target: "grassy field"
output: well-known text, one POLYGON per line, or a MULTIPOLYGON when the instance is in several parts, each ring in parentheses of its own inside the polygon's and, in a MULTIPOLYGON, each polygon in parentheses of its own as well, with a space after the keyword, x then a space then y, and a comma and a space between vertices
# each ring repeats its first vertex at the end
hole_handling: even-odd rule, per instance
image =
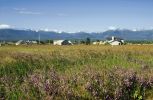
POLYGON ((39 45, 36 46, 8 46, 0 47, 0 100, 6 99, 15 100, 53 100, 51 99, 59 100, 64 99, 73 100, 77 99, 86 100, 90 99, 95 100, 103 99, 101 100, 151 100, 153 97, 153 45, 129 46, 128 45, 122 46, 91 46, 80 45, 72 46, 59 46, 39 45))

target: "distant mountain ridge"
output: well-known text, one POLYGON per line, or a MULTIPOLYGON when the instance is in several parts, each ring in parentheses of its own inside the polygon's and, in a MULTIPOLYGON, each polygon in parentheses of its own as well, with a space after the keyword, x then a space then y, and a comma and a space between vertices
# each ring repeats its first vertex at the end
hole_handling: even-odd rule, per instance
POLYGON ((97 39, 104 40, 108 37, 114 36, 122 38, 126 40, 153 40, 153 30, 144 30, 134 31, 125 29, 119 30, 121 29, 113 30, 108 30, 104 32, 96 33, 98 32, 87 33, 89 32, 78 32, 74 33, 66 32, 60 32, 60 33, 53 31, 45 31, 39 30, 41 31, 30 30, 26 30, 10 29, 0 29, 0 40, 3 41, 3 40, 7 41, 24 40, 38 40, 39 34, 41 39, 41 40, 45 40, 54 39, 52 40, 59 39, 86 39, 88 37, 92 39, 97 39))

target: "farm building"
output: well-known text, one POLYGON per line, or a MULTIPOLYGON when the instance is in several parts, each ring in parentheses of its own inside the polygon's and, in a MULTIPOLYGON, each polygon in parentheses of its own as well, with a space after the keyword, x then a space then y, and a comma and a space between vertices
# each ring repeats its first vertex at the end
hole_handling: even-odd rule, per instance
POLYGON ((16 42, 15 45, 23 45, 24 43, 24 45, 37 44, 37 41, 32 41, 28 40, 26 41, 20 40, 16 42))
POLYGON ((19 45, 24 43, 24 41, 22 40, 20 40, 16 42, 15 45, 19 45))
POLYGON ((38 44, 37 41, 32 41, 28 40, 27 42, 26 40, 26 44, 38 44))
POLYGON ((107 40, 106 43, 109 43, 111 45, 123 45, 124 44, 124 40, 119 38, 114 38, 116 37, 112 36, 111 40, 107 40))
POLYGON ((114 41, 109 44, 113 45, 121 45, 121 42, 117 41, 114 41))
POLYGON ((67 40, 55 40, 53 43, 53 45, 73 45, 71 41, 67 40))

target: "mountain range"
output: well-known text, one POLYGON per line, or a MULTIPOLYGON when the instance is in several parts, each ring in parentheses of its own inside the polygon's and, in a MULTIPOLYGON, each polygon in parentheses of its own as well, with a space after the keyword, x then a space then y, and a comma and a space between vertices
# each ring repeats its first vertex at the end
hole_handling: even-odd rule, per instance
POLYGON ((38 40, 39 37, 39 35, 41 40, 48 40, 53 39, 51 40, 64 39, 86 39, 87 37, 95 40, 99 39, 100 40, 104 40, 109 37, 114 36, 119 37, 126 40, 153 40, 153 30, 138 30, 140 31, 124 29, 109 30, 102 32, 90 32, 92 33, 86 32, 74 32, 76 33, 64 32, 48 31, 39 30, 39 31, 32 30, 28 29, 24 30, 14 29, 0 29, 0 40, 3 41, 8 41, 25 40, 38 40))

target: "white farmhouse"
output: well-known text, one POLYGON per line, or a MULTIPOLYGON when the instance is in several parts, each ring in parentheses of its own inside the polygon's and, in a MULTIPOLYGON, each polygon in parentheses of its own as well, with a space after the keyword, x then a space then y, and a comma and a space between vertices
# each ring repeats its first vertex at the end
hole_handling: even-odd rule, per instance
POLYGON ((93 42, 93 45, 98 45, 100 43, 98 42, 93 42))
POLYGON ((73 45, 71 41, 67 40, 55 40, 53 43, 53 45, 73 45))
POLYGON ((117 41, 114 41, 109 44, 113 45, 121 45, 121 42, 117 41))
POLYGON ((122 39, 116 38, 113 36, 111 37, 113 38, 105 43, 109 43, 111 45, 115 45, 113 46, 117 45, 121 45, 124 44, 124 40, 122 39))

